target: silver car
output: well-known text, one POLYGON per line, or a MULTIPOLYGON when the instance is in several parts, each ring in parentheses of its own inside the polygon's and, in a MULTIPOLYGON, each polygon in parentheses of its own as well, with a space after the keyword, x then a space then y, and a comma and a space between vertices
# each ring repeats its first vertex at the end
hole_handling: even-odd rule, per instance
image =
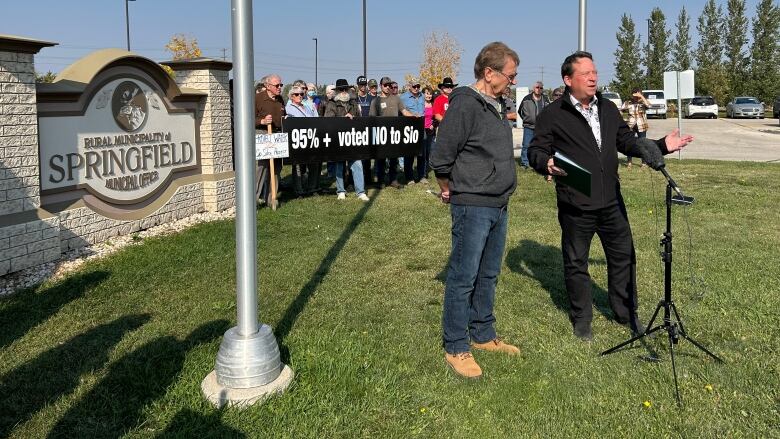
POLYGON ((736 97, 726 105, 726 118, 735 118, 739 117, 746 118, 757 118, 764 119, 764 106, 756 97, 736 97))

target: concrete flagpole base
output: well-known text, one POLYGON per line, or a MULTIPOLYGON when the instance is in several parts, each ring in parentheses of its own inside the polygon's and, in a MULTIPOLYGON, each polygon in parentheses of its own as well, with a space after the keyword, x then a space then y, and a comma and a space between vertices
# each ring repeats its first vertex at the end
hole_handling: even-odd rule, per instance
POLYGON ((201 389, 204 396, 217 408, 221 408, 227 405, 232 405, 244 407, 263 402, 271 396, 284 392, 292 381, 294 374, 292 370, 289 366, 282 364, 282 370, 278 377, 273 381, 267 384, 255 387, 247 388, 231 388, 221 385, 217 381, 217 374, 214 370, 205 377, 201 384, 201 389))

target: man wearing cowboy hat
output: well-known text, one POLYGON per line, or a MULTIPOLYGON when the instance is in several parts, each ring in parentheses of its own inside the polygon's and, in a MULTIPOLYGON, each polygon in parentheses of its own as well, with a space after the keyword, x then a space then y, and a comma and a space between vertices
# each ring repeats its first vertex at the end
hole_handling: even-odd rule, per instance
MULTIPOLYGON (((346 79, 337 79, 335 86, 335 94, 332 100, 328 102, 324 113, 324 117, 347 117, 351 119, 360 116, 360 108, 356 101, 351 97, 350 90, 351 87, 346 79)), ((357 198, 364 202, 369 200, 365 193, 364 185, 362 164, 361 160, 350 160, 349 165, 352 175, 357 198)), ((344 181, 344 161, 337 161, 335 169, 336 173, 337 199, 342 200, 346 199, 346 193, 344 181)))
POLYGON ((449 96, 452 92, 454 88, 458 86, 458 84, 454 84, 452 78, 446 76, 438 86, 441 93, 434 101, 433 106, 434 118, 437 125, 442 121, 449 105, 449 96))

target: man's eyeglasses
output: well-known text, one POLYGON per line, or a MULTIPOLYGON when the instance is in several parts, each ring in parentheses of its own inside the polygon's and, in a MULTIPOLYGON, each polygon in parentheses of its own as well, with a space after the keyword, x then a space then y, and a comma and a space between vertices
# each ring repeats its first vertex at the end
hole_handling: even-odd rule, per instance
POLYGON ((280 88, 284 85, 281 83, 277 84, 268 84, 269 87, 273 87, 280 88))
POLYGON ((543 89, 543 87, 541 86, 536 86, 533 88, 538 89, 543 89))
POLYGON ((506 78, 511 82, 513 82, 515 79, 517 75, 517 73, 515 73, 511 75, 507 75, 501 71, 500 70, 492 69, 490 69, 500 74, 506 78))
POLYGON ((412 88, 420 88, 420 84, 414 84, 416 85, 411 85, 412 88))

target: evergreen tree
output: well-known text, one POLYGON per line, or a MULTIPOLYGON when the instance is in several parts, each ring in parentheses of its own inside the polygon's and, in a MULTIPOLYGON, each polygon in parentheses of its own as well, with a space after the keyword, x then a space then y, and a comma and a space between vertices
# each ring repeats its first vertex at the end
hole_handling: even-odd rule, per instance
POLYGON ((615 69, 615 76, 610 89, 617 91, 624 99, 631 95, 631 90, 642 85, 643 74, 640 68, 641 59, 639 38, 636 33, 635 24, 630 15, 623 14, 621 21, 621 25, 616 35, 618 46, 614 53, 615 57, 614 65, 615 69))
POLYGON ((751 60, 750 71, 750 85, 753 94, 765 103, 772 102, 775 96, 780 95, 780 6, 774 4, 774 0, 761 0, 757 6, 755 16, 752 23, 753 27, 753 42, 750 53, 751 60))
POLYGON ((725 21, 726 31, 724 42, 725 60, 724 66, 729 82, 728 94, 725 98, 726 101, 730 101, 732 97, 747 93, 746 87, 748 59, 744 50, 747 42, 747 29, 748 21, 746 15, 746 11, 745 0, 728 0, 727 5, 727 17, 725 21))
POLYGON ((663 88, 663 73, 669 69, 669 45, 670 33, 666 28, 665 16, 660 8, 657 7, 652 10, 650 18, 651 20, 645 62, 647 74, 647 86, 652 89, 659 89, 663 88))
POLYGON ((728 93, 728 79, 722 63, 723 49, 723 43, 721 33, 721 27, 723 23, 723 16, 721 7, 715 5, 715 0, 708 0, 698 20, 697 29, 701 37, 695 55, 697 67, 696 72, 696 84, 697 94, 713 96, 720 105, 726 105, 725 97, 728 93))
POLYGON ((676 27, 676 35, 672 45, 672 57, 671 64, 675 70, 682 71, 691 69, 692 65, 692 61, 690 29, 690 20, 684 5, 678 16, 676 27))

